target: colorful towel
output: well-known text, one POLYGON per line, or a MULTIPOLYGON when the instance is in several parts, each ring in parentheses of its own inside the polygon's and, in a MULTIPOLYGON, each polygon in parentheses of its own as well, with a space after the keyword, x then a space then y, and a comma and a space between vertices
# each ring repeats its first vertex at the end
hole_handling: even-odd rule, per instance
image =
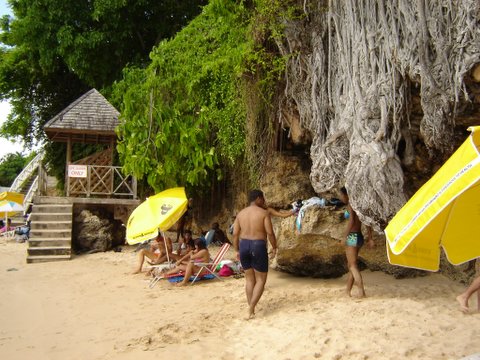
MULTIPOLYGON (((168 281, 172 283, 177 283, 183 281, 184 277, 182 276, 174 276, 176 277, 172 277, 168 278, 168 281)), ((215 276, 211 274, 206 274, 206 275, 198 277, 196 281, 203 280, 215 279, 215 276)), ((192 276, 191 276, 189 280, 191 282, 196 277, 192 276)))

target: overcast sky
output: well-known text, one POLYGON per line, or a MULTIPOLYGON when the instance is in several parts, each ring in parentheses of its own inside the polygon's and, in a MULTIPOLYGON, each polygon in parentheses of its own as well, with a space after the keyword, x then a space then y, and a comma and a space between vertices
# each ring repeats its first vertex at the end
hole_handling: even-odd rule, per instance
MULTIPOLYGON (((6 154, 14 152, 23 152, 23 141, 18 141, 12 142, 7 140, 3 138, 0 138, 0 162, 6 154)), ((10 112, 10 103, 3 101, 5 102, 0 102, 0 124, 4 124, 3 123, 7 118, 7 117, 10 112)))
POLYGON ((10 9, 7 5, 7 1, 5 0, 0 0, 0 17, 7 14, 12 15, 12 13, 10 9))

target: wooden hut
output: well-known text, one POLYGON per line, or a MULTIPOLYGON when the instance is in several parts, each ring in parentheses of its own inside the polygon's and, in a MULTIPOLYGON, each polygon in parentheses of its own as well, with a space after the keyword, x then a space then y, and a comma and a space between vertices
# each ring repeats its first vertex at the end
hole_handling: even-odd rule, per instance
MULTIPOLYGON (((35 198, 32 215, 32 226, 30 234, 27 263, 70 259, 72 244, 72 216, 75 210, 87 208, 100 208, 107 209, 114 214, 114 218, 126 222, 131 211, 138 205, 136 179, 132 176, 126 176, 121 172, 121 167, 113 165, 113 160, 116 138, 115 128, 119 123, 119 113, 97 90, 92 89, 71 104, 49 121, 44 127, 47 136, 53 141, 66 143, 65 197, 54 197, 48 196, 41 190, 35 198), (106 144, 105 149, 82 159, 72 162, 72 143, 99 144, 106 144)), ((39 189, 46 189, 45 185, 40 183, 45 177, 39 175, 39 189)))

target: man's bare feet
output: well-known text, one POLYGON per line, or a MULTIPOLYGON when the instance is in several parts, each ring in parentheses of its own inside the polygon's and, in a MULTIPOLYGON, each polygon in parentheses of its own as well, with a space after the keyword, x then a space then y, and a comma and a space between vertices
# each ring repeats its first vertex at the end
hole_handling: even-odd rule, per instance
POLYGON ((134 270, 136 271, 132 272, 132 276, 133 275, 141 273, 141 270, 134 270))
POLYGON ((460 295, 456 297, 456 299, 459 302, 461 309, 462 312, 467 313, 469 311, 468 304, 467 300, 463 294, 460 295))

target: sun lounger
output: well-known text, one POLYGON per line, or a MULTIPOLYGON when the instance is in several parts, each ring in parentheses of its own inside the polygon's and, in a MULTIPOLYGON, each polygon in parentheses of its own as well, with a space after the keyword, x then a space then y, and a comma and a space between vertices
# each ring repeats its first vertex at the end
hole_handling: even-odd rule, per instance
POLYGON ((222 280, 215 272, 216 267, 218 266, 229 249, 230 248, 230 244, 228 243, 224 243, 220 249, 220 250, 213 261, 208 263, 198 263, 194 265, 200 266, 199 270, 196 274, 194 278, 191 283, 193 285, 197 279, 201 276, 209 273, 211 274, 218 279, 222 280))

